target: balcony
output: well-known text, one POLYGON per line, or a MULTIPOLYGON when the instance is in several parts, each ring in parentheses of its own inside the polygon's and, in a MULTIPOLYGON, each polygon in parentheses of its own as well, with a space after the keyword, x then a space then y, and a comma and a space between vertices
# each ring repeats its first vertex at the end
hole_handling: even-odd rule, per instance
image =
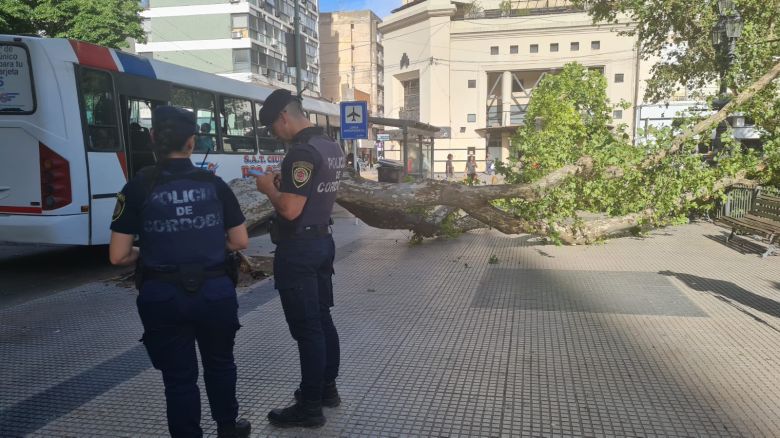
POLYGON ((512 17, 520 17, 559 14, 581 12, 585 12, 584 8, 578 7, 572 4, 571 0, 511 0, 508 8, 492 9, 484 9, 471 3, 464 3, 459 6, 458 10, 452 19, 457 20, 494 19, 512 17))

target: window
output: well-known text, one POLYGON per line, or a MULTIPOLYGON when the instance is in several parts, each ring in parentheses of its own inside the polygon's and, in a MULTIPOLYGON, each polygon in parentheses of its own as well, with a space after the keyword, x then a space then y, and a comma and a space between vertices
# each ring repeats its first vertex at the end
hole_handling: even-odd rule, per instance
POLYGON ((551 43, 550 46, 550 52, 558 52, 559 50, 559 44, 557 43, 551 43))
POLYGON ((617 83, 623 83, 624 81, 624 74, 620 73, 614 75, 614 82, 617 83))
POLYGON ((249 73, 251 66, 250 62, 251 60, 250 49, 246 48, 241 49, 233 49, 233 71, 237 73, 242 72, 249 73))
POLYGON ((0 113, 5 114, 21 115, 34 113, 36 109, 36 104, 29 53, 26 48, 12 43, 8 44, 0 44, 0 59, 6 59, 5 66, 10 68, 4 68, 0 72, 0 113), (2 91, 11 92, 7 94, 2 91), (4 70, 8 70, 7 75, 4 70))
POLYGON ((79 77, 82 105, 88 129, 88 146, 91 151, 98 151, 115 152, 121 150, 118 134, 118 127, 116 109, 116 103, 111 76, 105 72, 81 68, 79 77))
POLYGON ((208 151, 215 151, 219 150, 217 143, 216 128, 216 120, 215 99, 213 95, 207 92, 177 87, 172 87, 171 105, 192 111, 196 113, 199 133, 196 138, 196 142, 194 152, 201 153, 208 151))
POLYGON ((233 29, 240 28, 249 28, 249 16, 246 14, 242 14, 238 15, 231 15, 231 23, 233 29))
POLYGON ((460 127, 460 133, 465 133, 466 131, 466 127, 460 127))
POLYGON ((511 45, 510 48, 510 54, 518 54, 519 52, 519 46, 515 45, 511 45))
POLYGON ((499 53, 499 47, 497 46, 491 46, 490 51, 492 56, 493 55, 498 55, 499 53))
POLYGON ((468 88, 476 88, 476 80, 468 80, 468 88))
POLYGON ((591 49, 594 50, 599 50, 600 48, 600 41, 591 41, 591 49))
POLYGON ((530 53, 538 53, 539 49, 539 48, 538 44, 531 44, 530 47, 530 53))
POLYGON ((407 81, 402 81, 402 85, 404 93, 404 104, 403 109, 400 113, 400 118, 415 121, 419 121, 420 91, 419 78, 415 78, 407 81))
POLYGON ((571 42, 570 45, 570 50, 573 51, 579 51, 580 46, 579 42, 571 42))
POLYGON ((520 93, 525 91, 524 88, 524 83, 523 79, 519 79, 515 77, 513 77, 512 86, 512 92, 515 93, 520 93))
POLYGON ((623 113, 622 115, 622 110, 614 110, 613 113, 613 119, 617 119, 616 120, 622 119, 623 113))
POLYGON ((476 121, 476 114, 467 114, 467 122, 470 123, 475 123, 476 121))
POLYGON ((222 129, 224 152, 243 153, 254 153, 256 149, 255 133, 252 103, 247 100, 229 97, 223 97, 221 110, 222 118, 222 129))
POLYGON ((494 126, 501 126, 501 109, 499 105, 495 105, 487 108, 487 127, 494 126))
POLYGON ((519 125, 524 123, 528 105, 511 105, 510 110, 510 125, 519 125))

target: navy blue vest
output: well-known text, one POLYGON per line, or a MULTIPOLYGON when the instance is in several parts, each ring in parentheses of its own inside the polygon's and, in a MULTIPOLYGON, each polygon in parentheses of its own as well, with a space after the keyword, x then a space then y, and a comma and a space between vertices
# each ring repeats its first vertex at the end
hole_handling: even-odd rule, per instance
POLYGON ((318 135, 310 138, 307 144, 296 146, 310 149, 315 157, 319 157, 319 162, 315 164, 315 170, 312 176, 312 189, 301 214, 296 221, 296 227, 299 232, 305 226, 318 225, 328 225, 337 195, 341 173, 345 166, 345 159, 340 145, 323 135, 318 135))
MULTIPOLYGON (((223 215, 223 205, 218 196, 213 174, 207 171, 192 167, 188 169, 163 170, 151 181, 153 185, 142 210, 141 253, 144 266, 155 268, 170 268, 184 264, 202 264, 204 268, 224 265, 226 251, 225 246, 226 237, 223 215)), ((149 172, 143 172, 142 178, 155 177, 149 172)))

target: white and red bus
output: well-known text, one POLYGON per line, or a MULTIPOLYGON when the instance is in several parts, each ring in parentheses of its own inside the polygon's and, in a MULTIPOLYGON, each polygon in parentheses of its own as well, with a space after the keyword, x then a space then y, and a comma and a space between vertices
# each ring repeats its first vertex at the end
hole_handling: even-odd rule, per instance
MULTIPOLYGON (((273 88, 238 81, 78 41, 6 35, 0 35, 0 241, 81 245, 108 244, 110 234, 109 227, 117 193, 140 168, 156 163, 150 144, 151 112, 155 106, 169 104, 196 112, 201 133, 197 138, 194 162, 210 169, 227 181, 246 176, 248 169, 276 167, 284 156, 284 145, 262 134, 257 121, 259 109, 273 88)), ((338 132, 339 106, 326 101, 306 97, 304 104, 311 120, 335 138, 338 132)))

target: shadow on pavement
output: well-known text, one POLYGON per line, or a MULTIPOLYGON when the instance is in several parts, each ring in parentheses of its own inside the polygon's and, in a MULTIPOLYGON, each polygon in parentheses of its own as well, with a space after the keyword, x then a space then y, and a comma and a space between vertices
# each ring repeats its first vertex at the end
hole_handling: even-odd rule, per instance
MULTIPOLYGON (((152 366, 143 346, 137 345, 123 353, 102 362, 64 381, 14 404, 0 411, 0 436, 25 436, 45 426, 56 419, 65 415, 121 384, 135 377, 152 366)), ((264 282, 253 290, 239 297, 239 317, 256 309, 277 296, 272 282, 264 282)))
MULTIPOLYGON (((692 289, 697 291, 709 293, 726 299, 735 301, 743 305, 772 316, 780 318, 780 302, 768 298, 745 289, 731 282, 720 280, 701 277, 688 274, 669 271, 660 271, 659 274, 663 275, 676 277, 692 289)), ((756 316, 751 314, 752 317, 758 319, 756 316)))
POLYGON ((726 239, 730 234, 730 232, 723 232, 719 235, 705 235, 706 238, 736 251, 743 255, 750 254, 754 254, 760 257, 766 250, 766 247, 747 239, 747 236, 737 236, 727 243, 726 239))

